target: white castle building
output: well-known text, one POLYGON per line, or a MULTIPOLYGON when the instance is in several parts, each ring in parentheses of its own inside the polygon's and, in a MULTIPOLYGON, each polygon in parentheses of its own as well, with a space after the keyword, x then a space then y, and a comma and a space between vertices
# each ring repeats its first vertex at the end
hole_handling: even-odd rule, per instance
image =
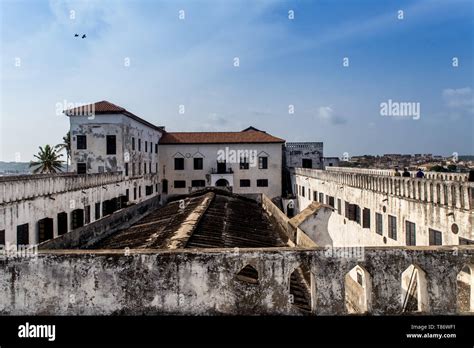
POLYGON ((236 193, 251 195, 264 193, 273 198, 281 195, 282 177, 282 155, 284 140, 251 127, 239 132, 214 132, 174 133, 166 132, 164 128, 154 125, 123 108, 106 101, 70 109, 64 112, 70 119, 71 151, 71 173, 0 178, 0 245, 11 244, 23 245, 40 243, 96 221, 132 204, 139 204, 155 197, 163 204, 169 196, 189 193, 194 190, 211 186, 225 187, 236 193))
MULTIPOLYGON (((236 132, 167 132, 164 128, 153 124, 112 103, 102 101, 97 103, 64 111, 70 119, 71 149, 71 173, 44 175, 31 175, 0 178, 0 245, 35 245, 94 223, 101 228, 109 228, 107 217, 122 210, 120 225, 150 209, 167 202, 170 197, 187 194, 206 187, 220 187, 262 202, 272 200, 284 202, 281 208, 289 215, 304 213, 292 222, 298 240, 308 245, 331 246, 409 246, 474 244, 474 183, 468 181, 465 174, 427 174, 424 179, 394 177, 391 171, 368 170, 332 167, 321 168, 324 163, 322 143, 295 143, 285 147, 285 140, 252 127, 236 132), (295 197, 291 202, 282 197, 283 154, 287 151, 286 167, 293 167, 285 181, 295 197)), ((282 218, 282 226, 287 224, 284 213, 279 210, 271 213, 282 218)))

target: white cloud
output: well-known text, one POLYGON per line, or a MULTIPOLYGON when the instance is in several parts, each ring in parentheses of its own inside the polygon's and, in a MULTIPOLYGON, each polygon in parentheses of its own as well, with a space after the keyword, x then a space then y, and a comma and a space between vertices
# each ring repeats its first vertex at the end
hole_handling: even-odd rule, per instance
POLYGON ((451 110, 458 113, 463 113, 474 114, 474 95, 473 90, 469 87, 465 87, 463 88, 453 89, 449 88, 443 90, 442 95, 446 106, 451 110))
POLYGON ((330 106, 323 106, 318 109, 317 116, 320 120, 336 125, 346 123, 346 119, 345 119, 340 115, 336 113, 335 112, 330 106))

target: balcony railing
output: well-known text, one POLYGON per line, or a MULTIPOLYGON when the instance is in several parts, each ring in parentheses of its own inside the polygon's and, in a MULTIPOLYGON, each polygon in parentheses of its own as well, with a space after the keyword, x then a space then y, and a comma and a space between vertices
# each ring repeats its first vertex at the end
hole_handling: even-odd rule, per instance
POLYGON ((233 172, 232 168, 227 168, 223 169, 219 168, 212 168, 211 170, 211 174, 233 174, 233 172))

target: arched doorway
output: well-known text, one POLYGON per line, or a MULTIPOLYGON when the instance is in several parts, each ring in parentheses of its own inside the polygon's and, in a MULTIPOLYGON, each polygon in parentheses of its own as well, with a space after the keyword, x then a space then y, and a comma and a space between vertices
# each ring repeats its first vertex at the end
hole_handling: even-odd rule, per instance
POLYGON ((218 181, 217 179, 215 186, 218 187, 228 187, 230 186, 228 181, 225 179, 219 179, 218 181))

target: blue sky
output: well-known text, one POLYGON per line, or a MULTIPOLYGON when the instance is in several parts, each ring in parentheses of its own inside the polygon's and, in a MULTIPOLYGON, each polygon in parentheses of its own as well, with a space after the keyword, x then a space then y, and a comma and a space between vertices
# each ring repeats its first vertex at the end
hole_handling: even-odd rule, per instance
POLYGON ((0 160, 13 161, 20 154, 21 161, 29 161, 39 145, 59 143, 68 128, 68 118, 56 113, 58 103, 81 103, 108 100, 170 131, 199 131, 240 130, 252 125, 289 141, 324 141, 326 156, 393 153, 474 154, 474 87, 473 54, 474 2, 469 0, 364 0, 264 1, 227 0, 165 1, 26 1, 0 0, 1 17, 0 78, 0 160), (380 104, 389 100, 420 103, 421 118, 380 116, 380 104), (452 67, 453 56, 459 58, 459 67, 452 67), (87 39, 74 38, 74 33, 87 34, 87 39), (404 20, 397 19, 398 10, 404 10, 404 20), (185 10, 185 20, 179 20, 179 10, 185 10), (343 67, 343 57, 349 57, 349 67, 343 67), (240 67, 234 67, 234 57, 239 57, 240 67), (294 10, 294 20, 288 18, 288 10, 294 10), (185 106, 184 114, 178 113, 180 104, 185 106), (289 105, 294 105, 294 114, 288 113, 289 105), (70 18, 71 11, 75 11, 75 19, 70 18), (128 57, 130 66, 123 64, 128 57))

